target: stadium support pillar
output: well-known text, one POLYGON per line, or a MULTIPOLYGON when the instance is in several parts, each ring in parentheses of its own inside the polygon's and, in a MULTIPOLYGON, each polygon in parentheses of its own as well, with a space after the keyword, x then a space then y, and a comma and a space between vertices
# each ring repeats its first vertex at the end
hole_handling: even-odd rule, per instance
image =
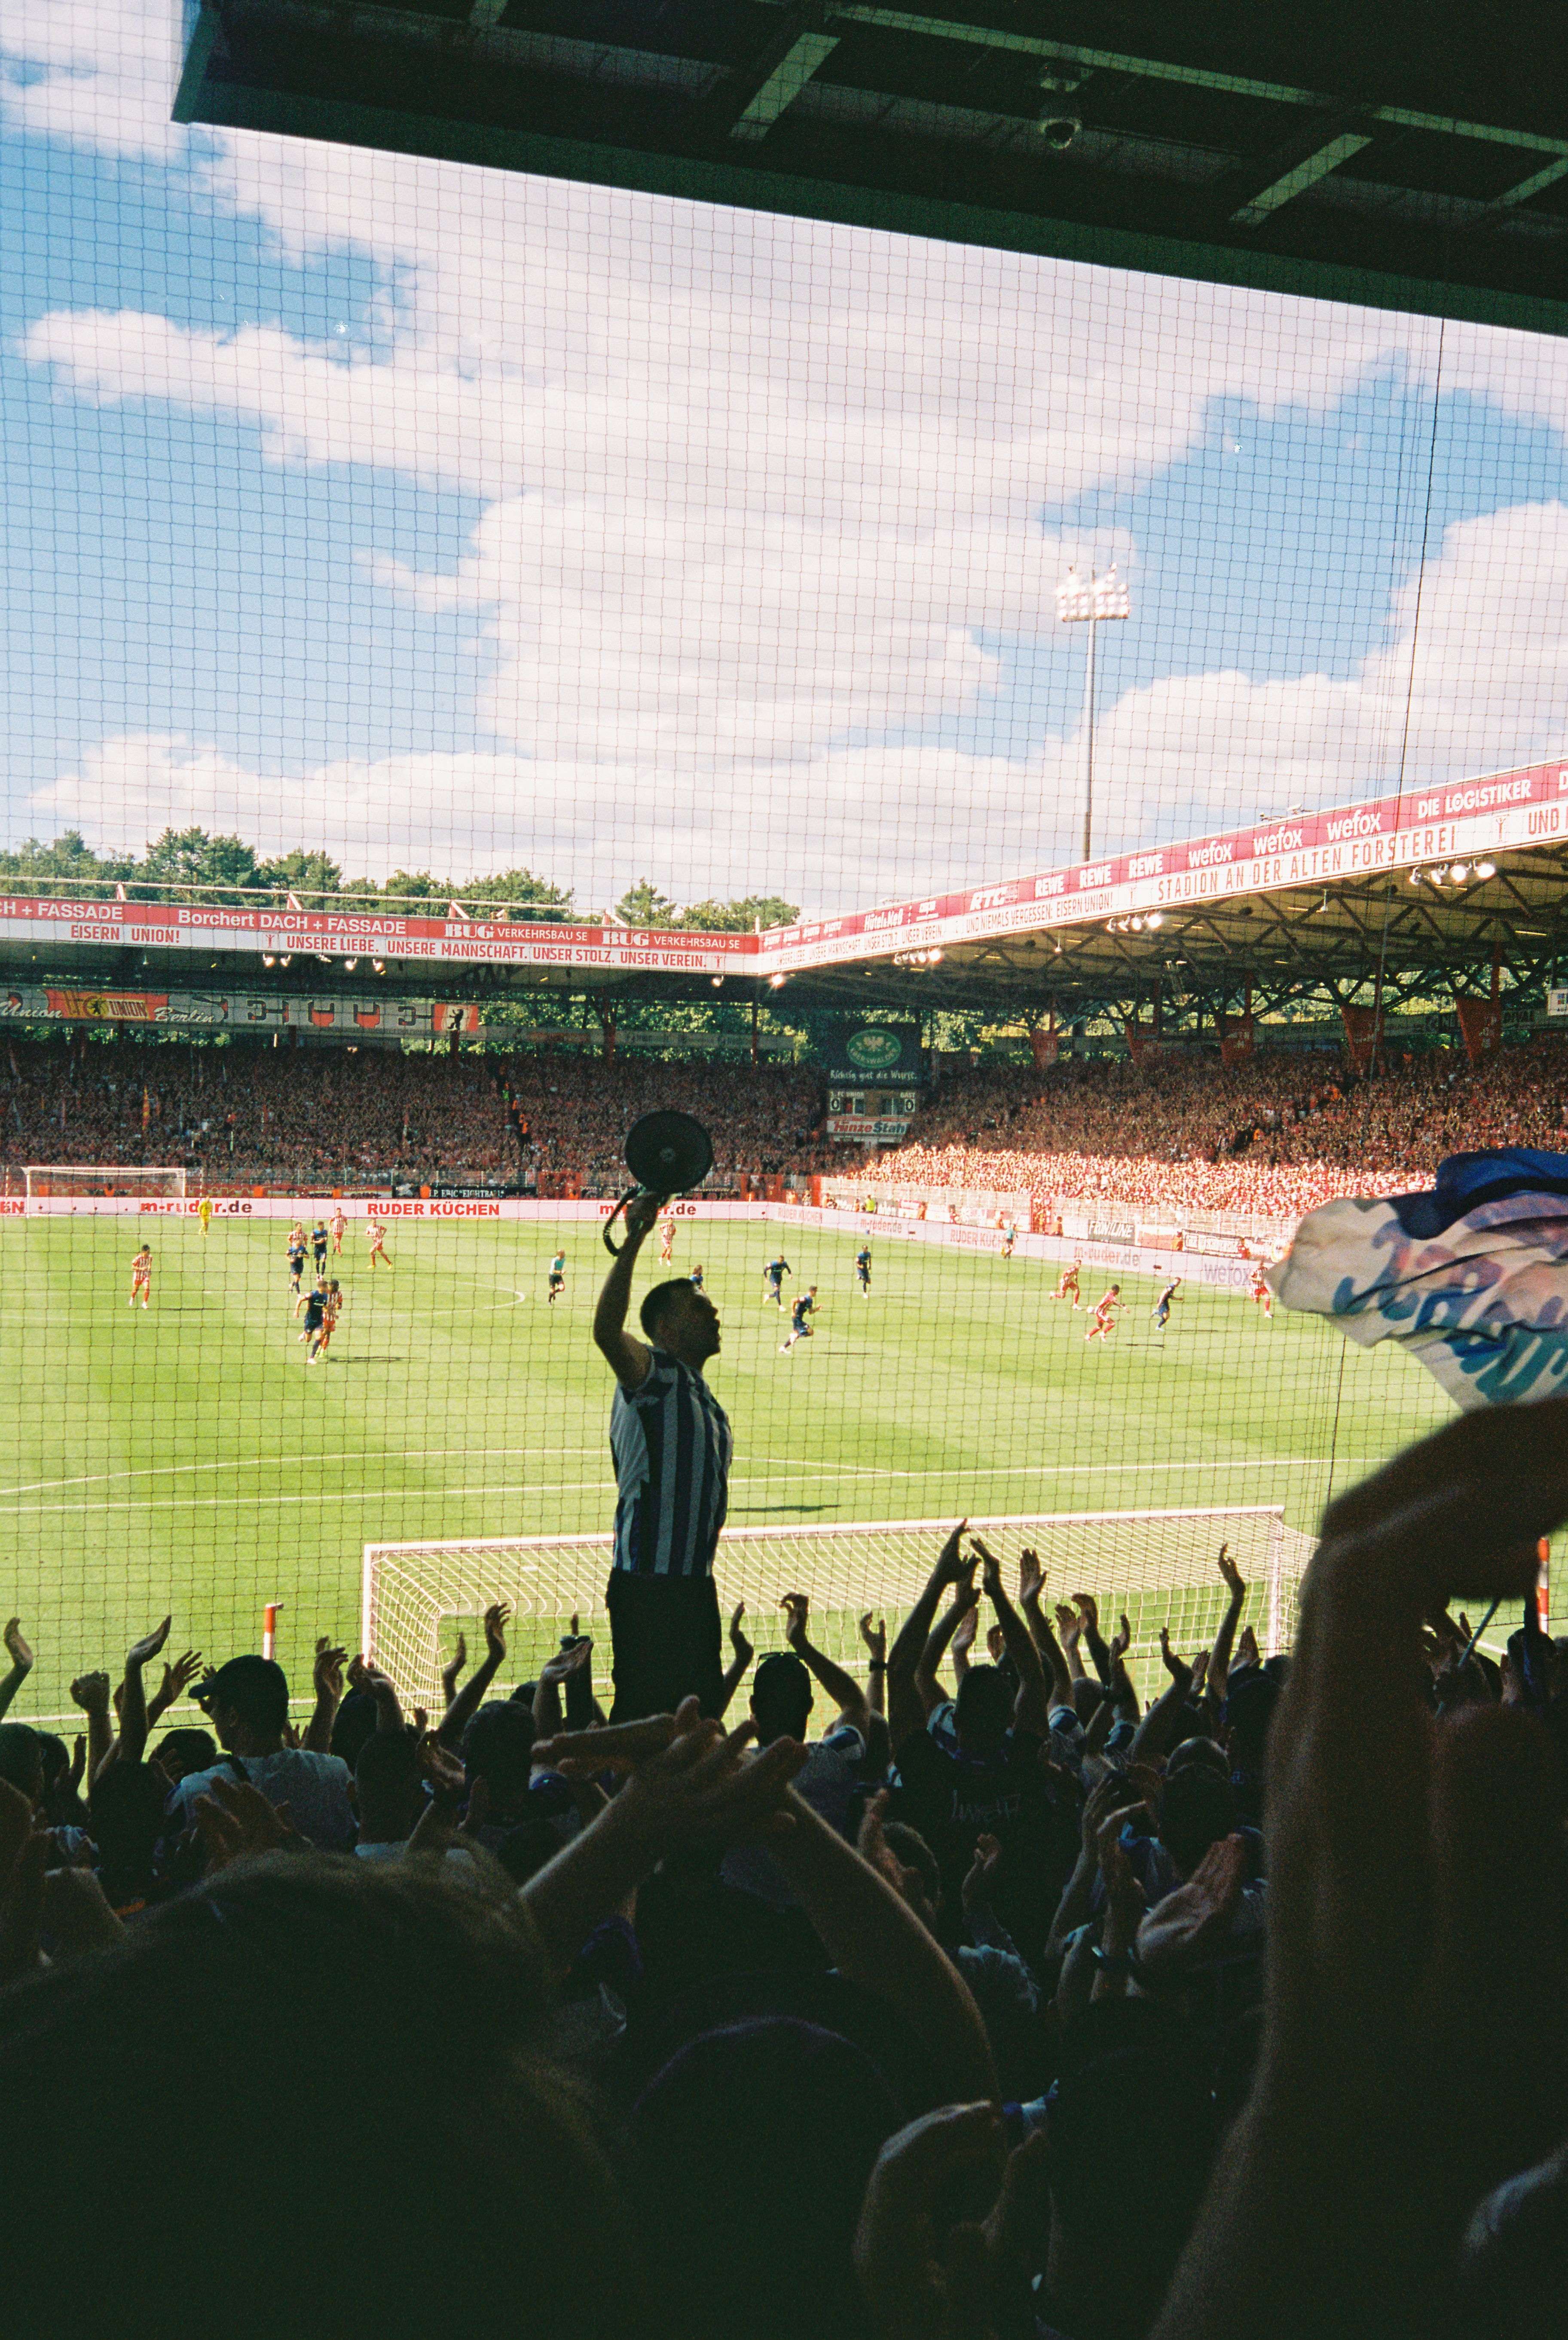
POLYGON ((1493 1007, 1497 1008, 1500 1004, 1502 960, 1502 946, 1500 941, 1494 942, 1492 959, 1490 1000, 1493 1007))
POLYGON ((603 1037, 603 1059, 607 1064, 614 1064, 616 1054, 616 1018, 613 1009, 596 1008, 603 1037))
POLYGON ((751 1005, 751 1060, 754 1066, 757 1065, 759 1055, 758 1026, 759 1015, 758 1000, 754 996, 751 1005))
POLYGON ((1153 1037, 1157 1046, 1161 1042, 1163 1035, 1163 985, 1157 977, 1151 986, 1152 1027, 1153 1037))

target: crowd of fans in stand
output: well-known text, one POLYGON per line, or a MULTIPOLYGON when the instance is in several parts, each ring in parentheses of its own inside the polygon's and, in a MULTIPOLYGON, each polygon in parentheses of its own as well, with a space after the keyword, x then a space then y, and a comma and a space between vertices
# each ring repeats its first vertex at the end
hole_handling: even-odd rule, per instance
POLYGON ((1175 2340, 1348 2333, 1539 2340, 1561 2330, 1561 2246, 1568 2215, 1564 1816, 1568 1649, 1532 1623, 1536 1539, 1568 1512, 1568 1402, 1464 1420, 1331 1507, 1291 1658, 1257 1649, 1242 1579, 1222 1552, 1223 1617, 1207 1651, 1162 1650, 1161 1688, 1147 1705, 1129 1677, 1129 1624, 955 1529, 894 1639, 868 1613, 853 1672, 818 1648, 806 1599, 784 1596, 787 1646, 756 1663, 737 1610, 724 1695, 743 1728, 695 1710, 604 1725, 590 1641, 572 1630, 533 1681, 515 1681, 504 1606, 487 1612, 477 1665, 459 1639, 429 1718, 380 1670, 322 1638, 298 1725, 281 1666, 246 1651, 205 1672, 163 1621, 126 1652, 118 1688, 84 1651, 75 1746, 25 1716, 33 1651, 11 1621, 0 1723, 0 2121, 8 2138, 6 2329, 61 2340, 99 2299, 129 2340, 198 2317, 240 2333, 381 2340, 447 2328, 776 2340, 1175 2340), (1478 1655, 1454 1594, 1506 1598, 1507 1655, 1478 1655))
POLYGON ((27 1163, 186 1165, 216 1185, 496 1184, 608 1192, 621 1183, 625 1133, 643 1112, 674 1108, 695 1115, 711 1129, 718 1183, 832 1172, 929 1187, 1031 1193, 1041 1220, 1066 1199, 1101 1200, 1156 1213, 1190 1207, 1290 1220, 1337 1194, 1394 1192, 1426 1183, 1445 1153, 1484 1145, 1568 1144, 1568 1042, 1511 1047, 1476 1070, 1451 1050, 1399 1058, 1365 1077, 1334 1060, 1279 1052, 1228 1069, 1210 1057, 948 1071, 903 1143, 873 1157, 824 1137, 823 1076, 812 1068, 546 1054, 422 1053, 262 1046, 153 1048, 124 1039, 51 1045, 9 1040, 0 1056, 0 1161, 12 1175, 27 1163), (498 1087, 503 1073, 513 1092, 514 1119, 498 1087))
POLYGON ((884 1151, 867 1175, 874 1181, 1031 1193, 1042 1215, 1067 1198, 1106 1200, 1152 1213, 1184 1207, 1291 1220, 1337 1195, 1395 1193, 1429 1184, 1439 1161, 1452 1152, 1506 1145, 1561 1149, 1568 1145, 1568 1044, 1553 1041, 1511 1048, 1474 1070, 1455 1052, 1437 1051, 1395 1060, 1366 1078, 1300 1055, 1262 1055, 1231 1069, 1207 1059, 1062 1066, 1050 1070, 984 1069, 951 1076, 904 1145, 884 1151))
POLYGON ((14 1171, 29 1164, 186 1166, 215 1184, 317 1186, 390 1184, 508 1185, 620 1184, 625 1132, 642 1112, 672 1106, 701 1114, 714 1133, 716 1173, 759 1176, 794 1166, 821 1113, 817 1076, 799 1068, 604 1061, 557 1055, 459 1054, 257 1045, 153 1047, 127 1039, 66 1046, 10 1040, 0 1053, 0 1160, 14 1171), (505 1073, 528 1133, 520 1139, 498 1083, 505 1073))
POLYGON ((540 1179, 570 1175, 587 1184, 617 1190, 625 1184, 624 1145, 626 1130, 643 1113, 678 1110, 702 1120, 713 1138, 715 1177, 768 1176, 800 1170, 822 1113, 821 1076, 809 1067, 666 1062, 630 1057, 606 1064, 599 1056, 544 1055, 516 1057, 508 1072, 519 1112, 528 1119, 529 1157, 540 1179))

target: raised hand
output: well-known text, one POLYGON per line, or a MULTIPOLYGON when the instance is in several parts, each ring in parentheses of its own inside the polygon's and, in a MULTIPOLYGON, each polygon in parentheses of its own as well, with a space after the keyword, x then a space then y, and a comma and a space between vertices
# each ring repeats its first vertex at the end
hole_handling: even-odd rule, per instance
POLYGON ((695 1698, 688 1698, 674 1716, 649 1718, 633 1724, 589 1729, 536 1744, 534 1761, 570 1776, 593 1778, 606 1769, 630 1775, 606 1821, 634 1831, 652 1858, 682 1844, 731 1844, 776 1834, 793 1825, 783 1793, 805 1758, 805 1749, 782 1737, 753 1760, 745 1755, 755 1726, 749 1721, 729 1734, 716 1722, 701 1718, 695 1698))
POLYGON ((503 1601, 490 1605, 484 1613, 483 1625, 488 1656, 498 1666, 505 1660, 507 1653, 506 1631, 511 1616, 510 1604, 503 1601))
POLYGON ((1201 1698, 1204 1693, 1210 1660, 1210 1651, 1205 1651, 1196 1656, 1192 1665, 1189 1687, 1190 1695, 1196 1700, 1201 1698))
POLYGON ((785 1638, 790 1648, 797 1651, 806 1640, 809 1617, 809 1595, 794 1592, 782 1596, 779 1604, 785 1613, 785 1638))
POLYGON ((1104 1946, 1114 1950, 1130 1948, 1146 1909, 1146 1898, 1121 1839, 1124 1817, 1115 1812, 1101 1824, 1098 1844, 1100 1872, 1105 1883, 1108 1908, 1104 1946))
POLYGON ((1060 1641, 1064 1651, 1070 1655, 1078 1649, 1084 1628, 1083 1620, 1075 1609, 1062 1604, 1056 1604, 1054 1611, 1060 1641))
POLYGON ((1137 1949, 1139 1964, 1153 1972, 1178 1967, 1203 1956, 1228 1932, 1245 1880, 1247 1859, 1245 1839, 1237 1833, 1212 1843, 1185 1883, 1165 1898, 1139 1923, 1137 1949))
POLYGON ((872 1612, 868 1611, 859 1620, 859 1631, 873 1661, 881 1663, 885 1663, 887 1648, 887 1632, 884 1619, 878 1617, 873 1625, 872 1612))
POLYGON ((465 1767, 459 1758, 442 1745, 436 1734, 426 1732, 419 1739, 418 1752, 420 1769, 437 1801, 453 1805, 461 1800, 467 1786, 465 1767))
POLYGON ((971 1551, 979 1555, 981 1565, 981 1585, 987 1598, 1001 1593, 1002 1590, 1000 1562, 979 1537, 971 1537, 971 1551))
POLYGON ((306 1841, 293 1827, 286 1801, 275 1808, 247 1780, 214 1778, 211 1793, 196 1798, 192 1815, 205 1849, 209 1874, 245 1856, 280 1849, 304 1849, 306 1841))
POLYGON ((955 1582, 973 1572, 973 1562, 964 1559, 962 1547, 963 1536, 968 1528, 967 1516, 952 1532, 942 1549, 936 1566, 937 1581, 942 1583, 955 1582))
POLYGON ((977 1836, 973 1858, 962 1885, 962 1902, 966 1914, 974 1906, 991 1904, 1000 1879, 1003 1856, 1001 1843, 994 1835, 983 1832, 977 1836))
POLYGON ((1106 1772, 1090 1791, 1083 1807, 1080 1819, 1081 1839, 1085 1859, 1098 1861, 1100 1829, 1116 1809, 1122 1784, 1115 1772, 1106 1772))
POLYGON ((95 1712, 108 1713, 111 1703, 111 1686, 108 1672, 94 1669, 77 1677, 70 1684, 70 1694, 74 1701, 90 1715, 95 1712))
POLYGON ((754 1653, 754 1645, 743 1631, 744 1621, 745 1616, 745 1603, 743 1600, 738 1601, 729 1619, 727 1631, 730 1645, 736 1660, 744 1665, 749 1664, 754 1653))
POLYGON ((575 1641, 570 1648, 557 1651, 547 1660, 540 1671, 539 1681, 557 1686, 587 1663, 591 1656, 593 1645, 590 1638, 583 1637, 575 1641))
POLYGON ((317 1637, 312 1669, 312 1682, 318 1700, 325 1697, 340 1702, 343 1690, 343 1675, 347 1659, 346 1650, 333 1643, 329 1635, 317 1637))
POLYGON ((1000 1664, 1005 1652, 1006 1642, 1003 1629, 1000 1624, 993 1622, 987 1629, 986 1643, 988 1656, 991 1663, 1000 1664))
POLYGON ((1159 1635, 1160 1652, 1163 1664, 1175 1681, 1186 1687, 1191 1686, 1193 1669, 1182 1659, 1171 1651, 1169 1626, 1161 1625, 1159 1635))
POLYGON ((978 1601, 971 1592, 966 1601, 961 1591, 958 1605, 962 1606, 962 1613, 952 1637, 951 1646, 954 1658, 966 1658, 975 1641, 979 1616, 978 1601))
POLYGON ((1081 1614, 1084 1630, 1092 1636, 1099 1631, 1099 1611, 1095 1596, 1078 1591, 1071 1595, 1072 1600, 1081 1614))
POLYGON ((1129 1618, 1125 1612, 1120 1615, 1119 1629, 1109 1643, 1112 1671, 1125 1658, 1130 1647, 1132 1633, 1129 1618))
POLYGON ((1249 1625, 1243 1629, 1239 1638, 1236 1661, 1236 1668, 1258 1667, 1261 1663, 1258 1647, 1254 1629, 1249 1625))
POLYGON ((640 1243, 652 1230, 669 1199, 667 1195, 650 1193, 640 1193, 628 1204, 624 1215, 627 1234, 640 1243))
POLYGON ((198 1651, 186 1651, 171 1664, 165 1661, 163 1671, 163 1678, 157 1695, 162 1707, 165 1709, 182 1697, 201 1671, 202 1652, 198 1651))
POLYGON ((459 1629, 452 1656, 441 1669, 440 1675, 446 1704, 450 1705, 456 1691, 458 1681, 467 1665, 468 1654, 465 1634, 459 1629))
POLYGON ((18 1674, 25 1674, 35 1664, 35 1653, 23 1635, 19 1617, 13 1616, 5 1622, 3 1632, 4 1645, 12 1661, 13 1667, 18 1674))
POLYGON ((1021 1606, 1028 1606, 1039 1601, 1042 1594, 1045 1576, 1037 1554, 1032 1549, 1025 1548, 1020 1553, 1018 1567, 1018 1596, 1021 1606))
POLYGON ((1245 1596, 1247 1586, 1235 1562, 1229 1558, 1228 1546, 1222 1543, 1218 1557, 1217 1565, 1233 1600, 1238 1600, 1245 1596))
POLYGON ((172 1616, 166 1616, 160 1625, 133 1645, 126 1654, 126 1670, 140 1668, 161 1652, 166 1642, 172 1624, 172 1616))

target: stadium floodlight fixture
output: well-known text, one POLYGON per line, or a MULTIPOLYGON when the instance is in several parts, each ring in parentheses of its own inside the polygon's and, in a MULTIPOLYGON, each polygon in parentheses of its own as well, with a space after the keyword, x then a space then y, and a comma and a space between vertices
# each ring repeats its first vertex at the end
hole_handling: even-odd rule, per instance
POLYGON ((343 962, 345 969, 351 972, 357 966, 357 957, 346 957, 343 962))
POLYGON ((1491 879, 1496 875, 1495 865, 1487 859, 1475 863, 1472 873, 1474 878, 1484 881, 1491 879))
POLYGON ((1158 929, 1164 924, 1164 914, 1157 909, 1146 917, 1145 925, 1151 929, 1158 929))
POLYGON ((291 954, 287 954, 281 957, 279 963, 282 966, 286 967, 290 966, 291 962, 291 954))
POLYGON ((385 963, 379 959, 373 959, 371 963, 373 971, 376 975, 382 975, 385 971, 385 963))
POLYGON ((722 988, 723 976, 715 976, 711 978, 711 987, 716 990, 722 988))
POLYGON ((1469 875, 1468 866, 1463 862, 1455 862, 1451 866, 1448 875, 1455 883, 1464 883, 1469 875))
POLYGON ((274 957, 270 954, 262 953, 263 966, 270 967, 274 965, 274 957))
POLYGON ((1114 565, 1102 577, 1091 570, 1086 580, 1071 566, 1057 590, 1057 615, 1060 623, 1086 622, 1089 628, 1084 721, 1085 753, 1082 859, 1092 859, 1093 770, 1093 737, 1097 637, 1099 622, 1130 618, 1129 590, 1114 565))
POLYGON ((781 987, 786 979, 784 974, 775 972, 768 977, 769 987, 775 989, 781 987))

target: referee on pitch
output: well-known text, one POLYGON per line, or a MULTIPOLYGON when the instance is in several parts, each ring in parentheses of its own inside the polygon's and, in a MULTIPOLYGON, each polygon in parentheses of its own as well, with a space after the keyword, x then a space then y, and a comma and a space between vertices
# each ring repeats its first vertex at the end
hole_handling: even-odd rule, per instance
POLYGON ((706 1363, 720 1349, 719 1318, 714 1302, 684 1276, 655 1284, 640 1304, 641 1341, 626 1331, 635 1259, 669 1198, 644 1193, 626 1207, 626 1239, 604 1284, 595 1314, 593 1338, 617 1377, 609 1434, 617 1482, 613 1563, 607 1595, 613 1653, 614 1721, 673 1711, 684 1697, 695 1693, 706 1716, 719 1713, 723 1676, 720 1618, 712 1563, 725 1514, 732 1439, 727 1417, 703 1379, 706 1363))

